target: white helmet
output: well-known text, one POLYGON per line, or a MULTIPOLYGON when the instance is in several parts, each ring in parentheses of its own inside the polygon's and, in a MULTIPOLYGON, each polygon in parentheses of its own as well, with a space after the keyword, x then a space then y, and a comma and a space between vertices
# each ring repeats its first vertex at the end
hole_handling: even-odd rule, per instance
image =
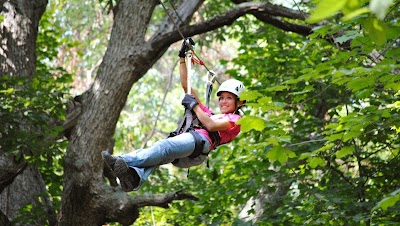
POLYGON ((221 92, 225 92, 223 91, 229 92, 235 95, 239 98, 240 94, 244 91, 245 91, 245 87, 244 87, 243 83, 235 79, 230 79, 228 80, 227 80, 221 84, 216 94, 219 96, 221 95, 221 92))

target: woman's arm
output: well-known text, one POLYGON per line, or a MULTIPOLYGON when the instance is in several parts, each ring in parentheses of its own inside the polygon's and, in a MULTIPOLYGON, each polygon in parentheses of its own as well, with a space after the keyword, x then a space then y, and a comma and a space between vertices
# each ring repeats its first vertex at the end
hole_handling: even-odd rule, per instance
MULTIPOLYGON (((185 93, 187 93, 188 84, 187 83, 187 69, 185 61, 185 58, 180 58, 180 67, 179 69, 180 73, 180 77, 181 85, 185 93)), ((191 95, 192 93, 198 103, 202 103, 201 102, 196 92, 192 87, 191 90, 191 95)))
MULTIPOLYGON (((199 105, 201 102, 196 92, 192 87, 191 89, 191 93, 199 104, 194 107, 193 110, 195 113, 197 117, 205 128, 209 131, 213 132, 214 131, 224 130, 228 129, 232 127, 231 122, 228 121, 230 120, 224 119, 220 119, 214 120, 209 117, 201 108, 199 105)), ((185 61, 185 58, 180 58, 180 79, 183 90, 184 89, 185 93, 187 93, 187 69, 185 61)))
POLYGON ((232 123, 228 120, 225 118, 218 119, 214 120, 207 115, 201 108, 199 105, 196 105, 193 109, 197 117, 205 128, 209 131, 211 132, 229 129, 229 128, 233 127, 232 123))

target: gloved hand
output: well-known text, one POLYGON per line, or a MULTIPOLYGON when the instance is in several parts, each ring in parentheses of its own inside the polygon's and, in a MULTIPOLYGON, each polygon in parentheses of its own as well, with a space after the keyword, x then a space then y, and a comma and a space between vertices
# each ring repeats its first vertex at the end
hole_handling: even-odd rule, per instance
POLYGON ((197 104, 198 106, 198 103, 194 96, 195 95, 190 94, 186 94, 184 98, 182 100, 182 105, 187 109, 191 111, 197 104))
POLYGON ((190 47, 194 45, 195 45, 195 44, 191 37, 187 37, 189 38, 185 38, 182 43, 181 48, 178 54, 178 55, 180 58, 184 58, 185 56, 186 51, 192 48, 190 47))

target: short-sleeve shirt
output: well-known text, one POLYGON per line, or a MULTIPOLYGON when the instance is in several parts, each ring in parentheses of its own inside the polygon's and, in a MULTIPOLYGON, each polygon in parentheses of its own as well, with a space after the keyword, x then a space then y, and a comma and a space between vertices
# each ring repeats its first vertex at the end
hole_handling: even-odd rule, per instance
MULTIPOLYGON (((207 107, 202 104, 200 104, 201 109, 213 120, 218 119, 226 118, 233 126, 230 129, 218 131, 220 138, 221 138, 220 143, 221 144, 227 143, 233 140, 240 132, 240 126, 235 123, 240 119, 240 115, 231 113, 214 115, 207 107)), ((196 129, 194 130, 204 135, 210 143, 210 151, 216 148, 216 143, 215 145, 210 137, 209 132, 205 129, 196 129)))

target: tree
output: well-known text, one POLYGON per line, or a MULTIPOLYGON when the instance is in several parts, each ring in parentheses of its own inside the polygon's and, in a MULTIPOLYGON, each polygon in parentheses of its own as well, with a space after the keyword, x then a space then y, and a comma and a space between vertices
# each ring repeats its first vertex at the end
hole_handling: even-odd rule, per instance
MULTIPOLYGON (((179 191, 164 194, 131 196, 108 184, 103 175, 103 166, 100 152, 112 145, 112 139, 119 116, 125 104, 132 85, 140 79, 165 52, 169 46, 182 38, 167 15, 157 23, 158 29, 151 34, 147 33, 154 10, 160 7, 156 1, 121 0, 116 2, 108 1, 114 16, 113 26, 108 46, 91 87, 80 97, 75 99, 75 107, 69 115, 63 129, 66 130, 69 142, 63 161, 63 189, 57 221, 58 225, 98 225, 108 222, 118 222, 124 225, 132 224, 138 217, 138 208, 151 205, 164 207, 174 200, 187 199, 197 199, 192 195, 179 191)), ((313 133, 304 126, 293 124, 288 125, 290 112, 294 111, 300 122, 322 128, 328 111, 349 102, 348 98, 332 103, 326 103, 330 98, 321 98, 304 107, 301 111, 296 111, 297 105, 308 96, 301 96, 288 107, 288 112, 279 106, 277 99, 284 103, 299 91, 310 91, 332 95, 347 96, 336 86, 343 85, 335 83, 327 86, 325 82, 311 80, 306 73, 301 77, 296 77, 294 67, 288 74, 289 80, 283 77, 275 78, 276 85, 269 90, 250 93, 245 98, 256 108, 266 104, 268 109, 253 110, 257 116, 244 118, 243 123, 244 131, 254 138, 252 144, 241 144, 243 151, 260 150, 260 146, 267 145, 267 159, 279 162, 281 173, 273 181, 285 176, 284 172, 303 169, 303 167, 333 166, 331 170, 337 169, 334 160, 324 155, 318 156, 321 146, 309 147, 309 152, 289 149, 291 143, 302 140, 300 136, 313 133), (301 161, 284 163, 303 152, 301 161), (276 118, 269 112, 271 108, 282 112, 281 116, 276 118), (295 130, 288 141, 284 130, 295 130), (303 113, 310 113, 316 118, 307 120, 303 113), (294 89, 287 92, 282 92, 290 85, 297 85, 294 89), (310 88, 309 82, 319 89, 314 90, 310 88), (262 143, 263 136, 268 137, 268 142, 262 143), (274 101, 269 97, 272 92, 275 96, 274 101), (276 126, 277 130, 265 131, 276 126), (267 117, 271 124, 265 123, 267 117)), ((192 36, 230 25, 242 17, 248 20, 255 20, 245 15, 251 14, 259 21, 303 36, 316 35, 313 40, 322 46, 309 62, 315 62, 326 57, 321 50, 340 56, 340 52, 333 49, 319 39, 327 40, 341 48, 348 48, 348 41, 353 37, 350 33, 340 36, 346 27, 341 25, 339 30, 330 30, 330 26, 316 27, 307 23, 308 13, 264 2, 222 1, 204 5, 211 8, 202 9, 203 1, 184 1, 176 6, 180 19, 171 11, 177 25, 185 36, 192 36), (205 21, 190 25, 191 17, 201 9, 211 13, 205 21), (219 15, 214 17, 213 10, 225 10, 219 15), (216 9, 211 6, 221 6, 216 9), (342 41, 337 41, 338 35, 342 41)), ((1 11, 4 15, 3 27, 11 26, 2 35, 2 39, 8 44, 7 49, 13 49, 1 61, 3 66, 2 77, 10 77, 14 75, 35 77, 37 72, 35 52, 36 48, 38 23, 45 9, 47 1, 2 2, 6 10, 1 11), (14 40, 17 36, 22 43, 31 43, 23 46, 14 40), (21 56, 29 56, 28 60, 20 62, 21 56), (16 36, 16 32, 22 32, 28 35, 16 36), (6 13, 13 13, 11 17, 6 13)), ((30 149, 14 146, 2 146, 1 154, 7 155, 6 160, 1 162, 2 169, 8 164, 12 163, 11 172, 2 172, 0 176, 9 178, 10 173, 14 179, 22 170, 27 157, 17 159, 23 162, 13 162, 14 157, 2 147, 11 147, 19 156, 30 149)), ((324 68, 319 66, 319 72, 333 70, 330 66, 341 63, 343 59, 325 64, 324 68)), ((246 69, 260 81, 265 75, 255 68, 246 69)), ((37 122, 29 122, 17 131, 32 131, 37 122)), ((246 194, 239 204, 248 200, 258 189, 246 194)), ((275 183, 286 191, 291 184, 275 183)), ((47 224, 54 224, 54 218, 51 214, 47 219, 47 224)), ((264 171, 262 175, 265 180, 273 171, 264 171)), ((246 65, 246 58, 236 60, 241 65, 246 65)), ((251 77, 246 77, 246 83, 251 85, 251 77)), ((35 79, 31 79, 27 85, 35 84, 35 79)), ((8 179, 3 189, 13 181, 8 179)), ((11 135, 8 131, 0 131, 4 134, 11 135)), ((302 180, 309 180, 308 173, 302 180)), ((376 26, 370 26, 372 34, 376 26)), ((344 149, 340 154, 346 154, 348 150, 344 149)), ((383 38, 378 34, 376 41, 383 38)), ((321 135, 322 131, 317 130, 317 135, 321 135)), ((353 134, 351 139, 361 134, 353 134)), ((352 92, 360 91, 352 88, 352 92)), ((251 161, 242 164, 255 163, 251 161)), ((301 63, 306 64, 305 58, 301 63)), ((321 75, 320 79, 327 79, 321 75)), ((333 132, 327 129, 326 133, 333 132)), ((276 70, 280 70, 277 64, 276 70)), ((222 195, 221 199, 227 198, 222 195)), ((261 86, 259 90, 265 89, 261 86)), ((15 217, 6 216, 11 219, 15 217)))

